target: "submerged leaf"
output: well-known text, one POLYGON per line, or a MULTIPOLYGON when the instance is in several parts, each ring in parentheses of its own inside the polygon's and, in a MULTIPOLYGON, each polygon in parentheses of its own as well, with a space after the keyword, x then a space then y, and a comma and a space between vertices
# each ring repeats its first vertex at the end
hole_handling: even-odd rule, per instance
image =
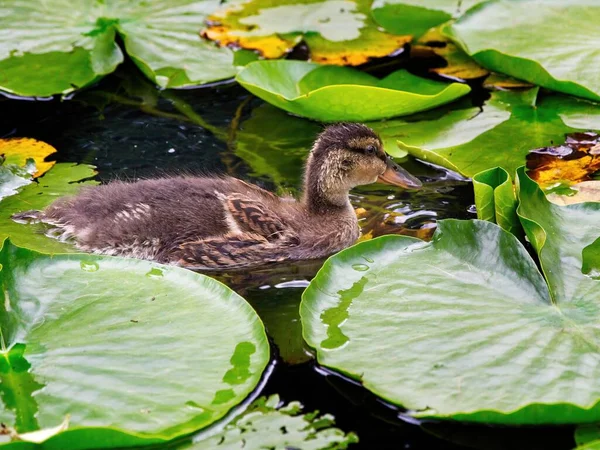
POLYGON ((308 62, 284 60, 285 61, 259 61, 251 63, 238 73, 236 80, 252 93, 278 107, 301 116, 324 121, 367 121, 403 115, 425 110, 447 103, 467 94, 471 89, 466 85, 457 83, 447 84, 418 77, 403 70, 397 71, 380 80, 368 74, 349 68, 334 66, 322 66, 308 62))
POLYGON ((409 415, 477 422, 509 424, 547 424, 592 422, 600 420, 600 388, 595 381, 600 375, 600 335, 597 328, 600 318, 600 280, 583 273, 588 257, 584 250, 599 237, 600 203, 586 203, 563 207, 550 203, 540 188, 520 169, 519 174, 519 214, 521 222, 540 260, 545 279, 528 253, 515 236, 488 222, 447 220, 438 222, 438 229, 429 243, 407 237, 389 236, 358 244, 329 259, 302 296, 301 314, 305 339, 315 349, 320 363, 360 380, 364 386, 386 400, 407 408, 409 415))
POLYGON ((216 12, 208 18, 208 27, 202 32, 205 37, 218 42, 222 46, 230 46, 258 51, 265 58, 279 58, 293 49, 301 40, 305 41, 310 51, 311 60, 315 62, 340 65, 360 65, 374 58, 387 56, 396 52, 411 40, 411 36, 398 36, 380 31, 371 18, 369 8, 370 2, 366 0, 240 0, 227 4, 225 8, 216 12))
MULTIPOLYGON (((5 242, 0 254, 2 296, 0 322, 2 345, 0 352, 0 421, 21 433, 52 428, 70 416, 70 428, 50 437, 44 444, 45 449, 57 450, 120 447, 164 442, 207 426, 220 419, 256 387, 269 360, 269 347, 262 323, 252 308, 234 292, 211 278, 185 270, 140 260, 86 255, 45 255, 5 242)), ((19 448, 17 442, 6 448, 19 448)))
POLYGON ((99 2, 58 0, 47 1, 35 0, 28 1, 8 0, 3 7, 7 14, 0 15, 0 89, 22 96, 49 96, 55 94, 66 94, 90 84, 114 70, 123 60, 123 54, 115 41, 118 35, 123 39, 127 53, 146 75, 161 87, 179 87, 199 84, 231 77, 235 74, 232 51, 217 48, 213 43, 202 41, 198 33, 205 17, 218 6, 219 0, 186 0, 142 2, 123 2, 112 0, 99 2))
POLYGON ((237 450, 241 448, 282 450, 289 449, 316 450, 339 450, 346 449, 351 444, 359 442, 357 436, 353 433, 346 434, 341 430, 333 427, 334 422, 333 417, 329 415, 317 416, 318 411, 306 414, 301 414, 302 406, 299 402, 292 402, 285 406, 281 405, 277 395, 273 395, 267 399, 263 397, 259 399, 241 416, 234 423, 227 425, 223 431, 209 438, 198 441, 188 450, 237 450))
POLYGON ((554 142, 563 142, 565 134, 582 129, 600 129, 600 108, 597 104, 561 95, 552 95, 539 98, 535 88, 523 91, 493 92, 490 99, 480 108, 472 107, 450 110, 440 117, 439 111, 433 111, 430 116, 424 115, 425 119, 416 121, 410 117, 395 126, 395 133, 400 151, 393 148, 387 150, 392 154, 402 155, 407 152, 420 159, 449 168, 467 176, 495 167, 501 167, 512 175, 517 167, 525 164, 526 156, 531 149, 550 145, 554 142))
POLYGON ((560 0, 501 0, 484 3, 469 11, 449 27, 449 32, 457 43, 480 64, 494 71, 507 74, 550 89, 595 100, 600 100, 600 80, 597 73, 600 61, 596 43, 600 37, 600 27, 596 26, 600 19, 600 4, 594 0, 575 0, 567 2, 560 0))

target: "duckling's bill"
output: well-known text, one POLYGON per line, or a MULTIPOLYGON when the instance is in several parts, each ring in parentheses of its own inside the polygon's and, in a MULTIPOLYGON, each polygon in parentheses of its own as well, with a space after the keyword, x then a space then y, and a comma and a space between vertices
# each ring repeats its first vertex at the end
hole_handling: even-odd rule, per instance
POLYGON ((386 163, 387 167, 383 174, 379 176, 378 181, 379 182, 409 189, 420 189, 422 185, 421 181, 416 178, 403 168, 394 162, 391 157, 388 157, 386 163))

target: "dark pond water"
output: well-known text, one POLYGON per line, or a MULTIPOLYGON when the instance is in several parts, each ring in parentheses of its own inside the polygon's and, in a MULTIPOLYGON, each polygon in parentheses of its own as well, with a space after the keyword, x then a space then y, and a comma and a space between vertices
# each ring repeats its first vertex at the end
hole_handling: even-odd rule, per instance
MULTIPOLYGON (((124 67, 94 88, 65 101, 19 101, 0 98, 0 137, 24 136, 43 140, 58 148, 55 160, 93 164, 98 168, 98 180, 135 179, 175 173, 228 173, 278 192, 299 190, 300 168, 320 124, 288 116, 250 96, 239 86, 231 84, 193 90, 160 93, 142 79, 132 67, 124 67)), ((440 423, 415 424, 402 419, 401 412, 380 402, 360 386, 318 367, 302 340, 298 309, 302 291, 319 268, 321 261, 283 265, 245 272, 224 273, 216 275, 251 302, 264 321, 275 348, 274 369, 264 388, 263 394, 278 393, 284 401, 300 400, 309 412, 316 409, 334 415, 340 429, 357 432, 361 442, 353 448, 375 449, 454 449, 471 448, 494 449, 568 449, 574 446, 571 428, 519 429, 451 425, 440 423)), ((352 193, 352 202, 358 208, 365 208, 360 220, 364 232, 376 236, 390 232, 425 237, 432 231, 436 220, 444 218, 474 219, 472 189, 470 183, 454 174, 410 159, 402 164, 425 182, 424 190, 414 193, 376 185, 362 188, 352 193)))

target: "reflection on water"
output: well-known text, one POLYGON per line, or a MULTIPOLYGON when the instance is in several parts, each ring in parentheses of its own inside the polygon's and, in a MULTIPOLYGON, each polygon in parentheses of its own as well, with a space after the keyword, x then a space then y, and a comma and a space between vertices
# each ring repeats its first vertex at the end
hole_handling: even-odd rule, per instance
MULTIPOLYGON (((298 193, 304 161, 320 124, 290 116, 251 97, 240 86, 228 85, 215 88, 161 93, 126 68, 70 101, 34 103, 3 100, 0 105, 4 115, 0 123, 0 137, 25 136, 47 141, 58 149, 57 160, 92 164, 98 167, 100 180, 107 181, 115 178, 136 179, 164 174, 191 173, 228 173, 278 192, 298 193)), ((455 449, 463 448, 433 437, 416 426, 404 424, 398 420, 396 412, 376 416, 365 400, 374 398, 362 388, 341 389, 352 384, 314 368, 314 357, 303 341, 298 308, 304 288, 322 265, 323 259, 293 263, 271 264, 248 271, 242 270, 210 273, 236 290, 250 302, 260 315, 276 348, 277 362, 274 375, 267 383, 266 393, 280 393, 284 401, 300 400, 310 409, 335 414, 341 427, 347 431, 356 431, 363 441, 363 448, 455 449), (394 443, 392 447, 374 444, 387 437, 394 443)), ((472 189, 469 181, 447 171, 409 159, 397 161, 424 182, 424 189, 414 192, 383 185, 362 186, 351 193, 351 202, 357 210, 363 233, 361 239, 368 239, 385 234, 403 234, 427 239, 431 236, 437 220, 445 218, 474 218, 472 189)), ((450 432, 439 432, 447 439, 450 432)))

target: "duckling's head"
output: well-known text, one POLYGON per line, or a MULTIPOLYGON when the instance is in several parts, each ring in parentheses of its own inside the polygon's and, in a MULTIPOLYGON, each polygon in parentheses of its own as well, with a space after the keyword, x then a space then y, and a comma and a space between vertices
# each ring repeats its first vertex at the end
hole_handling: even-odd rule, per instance
POLYGON ((420 181, 394 162, 388 154, 384 151, 382 142, 378 135, 370 128, 364 125, 355 123, 342 123, 328 126, 317 138, 308 159, 305 174, 305 202, 320 207, 330 205, 343 206, 348 203, 348 191, 356 186, 379 182, 410 189, 419 189, 422 185, 420 181))

